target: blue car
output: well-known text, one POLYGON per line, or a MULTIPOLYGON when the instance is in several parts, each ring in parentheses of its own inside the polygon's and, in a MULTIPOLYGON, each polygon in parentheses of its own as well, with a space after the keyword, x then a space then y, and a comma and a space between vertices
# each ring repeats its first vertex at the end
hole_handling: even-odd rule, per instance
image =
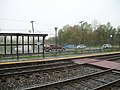
POLYGON ((72 45, 65 45, 64 48, 67 49, 74 48, 76 46, 72 45))

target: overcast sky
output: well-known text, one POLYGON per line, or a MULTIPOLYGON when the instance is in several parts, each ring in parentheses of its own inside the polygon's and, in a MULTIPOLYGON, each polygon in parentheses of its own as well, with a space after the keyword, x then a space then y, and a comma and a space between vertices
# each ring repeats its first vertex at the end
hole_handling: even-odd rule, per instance
POLYGON ((103 23, 105 24, 109 21, 114 27, 120 26, 120 0, 0 0, 0 29, 2 29, 2 32, 22 32, 24 33, 29 31, 30 29, 31 31, 31 25, 30 21, 34 21, 34 24, 35 32, 40 31, 38 32, 44 33, 48 33, 50 37, 50 35, 54 35, 54 27, 58 27, 59 29, 68 24, 71 25, 76 25, 80 23, 77 23, 83 20, 84 21, 90 23, 95 19, 99 20, 101 23, 102 25, 103 23))

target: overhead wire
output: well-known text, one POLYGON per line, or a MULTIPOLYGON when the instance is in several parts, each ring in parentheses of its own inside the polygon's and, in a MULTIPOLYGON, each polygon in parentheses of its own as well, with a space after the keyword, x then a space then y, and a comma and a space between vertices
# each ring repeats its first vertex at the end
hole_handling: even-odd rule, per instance
POLYGON ((30 24, 31 21, 24 20, 14 19, 2 18, 0 18, 0 21, 9 21, 22 22, 29 22, 30 24))
MULTIPOLYGON (((22 22, 31 23, 31 21, 34 21, 34 23, 39 24, 37 23, 41 23, 39 21, 35 21, 33 20, 29 21, 27 20, 14 19, 6 18, 0 18, 0 21, 9 21, 13 22, 11 21, 16 22, 22 22)), ((19 29, 13 28, 15 29, 12 28, 8 29, 4 28, 0 28, 0 30, 7 30, 5 31, 12 30, 30 30, 28 29, 19 29)), ((41 32, 41 30, 37 30, 38 33, 38 31, 41 32)), ((46 32, 48 30, 43 30, 46 32)), ((53 34, 48 34, 51 35, 55 35, 53 34)))
POLYGON ((27 29, 11 29, 13 28, 7 29, 3 28, 1 29, 0 27, 0 30, 29 30, 27 29))
MULTIPOLYGON (((31 21, 24 20, 16 19, 4 18, 0 18, 0 21, 5 21, 16 22, 20 22, 31 23, 31 21)), ((13 28, 15 29, 11 28, 7 29, 5 28, 0 28, 0 30, 7 30, 5 31, 12 30, 30 30, 28 29, 19 29, 13 28)))
POLYGON ((30 21, 26 20, 15 19, 5 18, 0 18, 0 21, 8 21, 21 22, 26 22, 31 23, 31 21, 35 21, 33 22, 36 23, 37 23, 37 24, 41 22, 32 20, 30 21))

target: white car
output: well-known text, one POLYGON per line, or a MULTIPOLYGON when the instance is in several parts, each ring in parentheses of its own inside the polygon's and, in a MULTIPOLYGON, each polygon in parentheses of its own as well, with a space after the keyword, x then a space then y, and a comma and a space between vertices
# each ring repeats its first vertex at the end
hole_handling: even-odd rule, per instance
POLYGON ((87 47, 83 44, 79 45, 77 45, 77 49, 83 49, 87 47))
POLYGON ((109 44, 103 44, 102 48, 110 48, 113 47, 109 44))

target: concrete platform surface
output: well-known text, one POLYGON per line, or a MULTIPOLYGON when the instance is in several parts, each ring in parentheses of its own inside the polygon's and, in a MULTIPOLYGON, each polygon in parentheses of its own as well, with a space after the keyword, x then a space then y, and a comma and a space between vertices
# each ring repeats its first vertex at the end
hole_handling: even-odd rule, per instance
POLYGON ((91 59, 78 59, 76 60, 72 60, 76 63, 79 64, 90 63, 95 62, 99 62, 101 60, 91 59))
POLYGON ((90 64, 102 67, 109 68, 113 69, 116 68, 120 67, 120 63, 109 61, 102 61, 98 62, 88 63, 90 64))

